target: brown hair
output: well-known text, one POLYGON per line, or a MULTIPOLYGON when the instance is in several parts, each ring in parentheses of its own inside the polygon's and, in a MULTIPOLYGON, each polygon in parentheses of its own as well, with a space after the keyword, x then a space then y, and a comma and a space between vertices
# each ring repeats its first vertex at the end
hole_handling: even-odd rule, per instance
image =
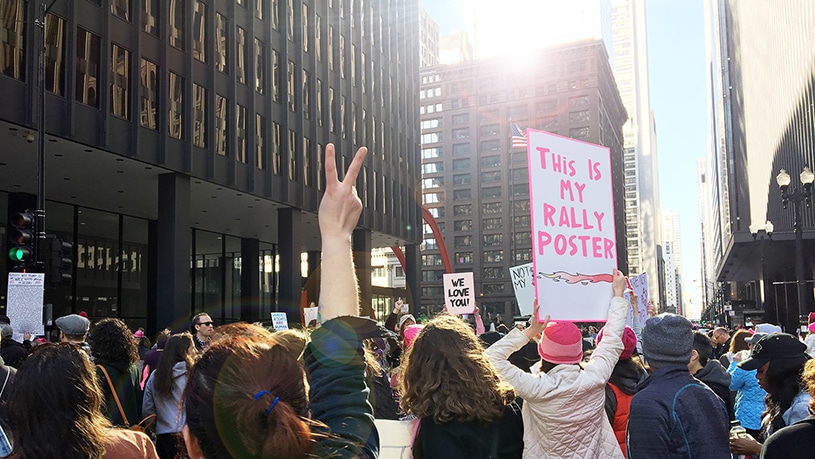
POLYGON ((402 393, 401 403, 405 410, 422 418, 431 418, 437 423, 480 421, 486 424, 501 418, 505 407, 516 398, 512 387, 502 380, 484 355, 482 346, 468 325, 462 319, 452 316, 444 315, 431 320, 422 330, 404 356, 398 382, 402 393))
POLYGON ((275 332, 271 335, 270 340, 274 343, 282 346, 292 353, 295 358, 300 359, 302 356, 308 342, 308 334, 303 331, 295 329, 288 329, 275 332))
POLYGON ((739 352, 743 350, 748 350, 749 346, 745 340, 752 336, 749 331, 742 329, 738 330, 732 335, 729 350, 730 353, 735 353, 739 352))
POLYGON ((132 338, 132 333, 124 322, 117 318, 106 318, 99 321, 90 332, 89 341, 92 355, 96 358, 106 360, 112 362, 127 362, 130 366, 139 361, 139 355, 137 347, 132 338))
POLYGON ((14 447, 10 458, 27 459, 50 457, 85 459, 100 459, 106 457, 106 433, 111 423, 102 413, 103 394, 97 382, 95 370, 86 353, 75 345, 66 343, 58 344, 47 343, 37 346, 33 353, 22 363, 16 375, 9 407, 10 423, 13 427, 10 433, 14 447), (47 387, 42 386, 47 381, 47 387))
POLYGON ((194 344, 191 333, 185 332, 173 335, 168 339, 160 358, 158 364, 152 377, 154 378, 153 385, 156 393, 163 398, 172 400, 172 392, 174 379, 173 370, 176 363, 185 361, 187 368, 192 367, 193 361, 189 354, 190 347, 194 348, 194 344))
POLYGON ((815 412, 815 359, 810 359, 805 363, 801 378, 801 384, 806 391, 813 397, 809 403, 809 412, 815 412))
POLYGON ((184 395, 188 428, 197 439, 205 458, 231 457, 250 458, 283 457, 304 457, 313 452, 317 435, 310 430, 315 423, 308 419, 308 391, 304 368, 290 352, 282 346, 274 345, 270 340, 255 336, 236 336, 219 340, 210 346, 190 371, 184 395))

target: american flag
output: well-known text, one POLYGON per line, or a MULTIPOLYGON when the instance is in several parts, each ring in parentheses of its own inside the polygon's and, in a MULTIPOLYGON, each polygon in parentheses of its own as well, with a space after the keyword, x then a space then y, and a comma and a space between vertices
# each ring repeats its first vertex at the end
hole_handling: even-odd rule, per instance
POLYGON ((511 148, 527 148, 528 143, 525 134, 521 130, 518 125, 513 123, 511 126, 511 148))

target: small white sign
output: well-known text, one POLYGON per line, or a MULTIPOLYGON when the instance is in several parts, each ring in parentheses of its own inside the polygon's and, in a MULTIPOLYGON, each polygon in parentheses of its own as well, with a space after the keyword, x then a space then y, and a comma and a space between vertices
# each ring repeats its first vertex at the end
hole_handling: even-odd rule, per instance
MULTIPOLYGON (((306 326, 311 326, 312 322, 318 321, 318 307, 308 307, 304 309, 304 320, 306 326)), ((285 318, 285 314, 284 315, 285 318)))
POLYGON ((521 315, 531 315, 534 311, 535 289, 534 283, 533 266, 532 262, 525 264, 509 268, 513 287, 521 315))
POLYGON ((276 312, 272 312, 271 316, 273 327, 276 331, 285 330, 289 329, 288 324, 286 313, 276 312))
POLYGON ((468 272, 464 273, 444 273, 443 280, 445 292, 445 303, 448 313, 454 315, 470 314, 474 312, 475 308, 475 297, 473 272, 468 272))
MULTIPOLYGON (((629 278, 629 282, 634 294, 637 298, 637 309, 640 322, 639 326, 644 326, 645 321, 647 321, 648 317, 647 305, 649 301, 648 280, 647 273, 642 273, 639 275, 629 278)), ((627 324, 633 328, 633 304, 629 309, 627 320, 627 324)), ((626 299, 631 303, 629 294, 626 292, 626 299)))
POLYGON ((14 331, 12 339, 22 343, 24 333, 28 331, 32 336, 44 335, 44 327, 42 322, 43 314, 44 279, 46 274, 40 273, 8 273, 7 312, 13 326, 14 331))

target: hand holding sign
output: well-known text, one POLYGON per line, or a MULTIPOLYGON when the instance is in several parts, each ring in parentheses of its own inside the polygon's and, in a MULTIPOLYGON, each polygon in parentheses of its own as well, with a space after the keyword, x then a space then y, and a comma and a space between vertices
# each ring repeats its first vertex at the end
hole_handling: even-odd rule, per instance
POLYGON ((548 325, 550 321, 550 316, 548 315, 544 318, 543 322, 539 322, 539 314, 540 314, 538 301, 536 299, 534 302, 534 313, 531 322, 530 326, 526 328, 523 332, 527 337, 530 341, 535 339, 545 330, 548 325))

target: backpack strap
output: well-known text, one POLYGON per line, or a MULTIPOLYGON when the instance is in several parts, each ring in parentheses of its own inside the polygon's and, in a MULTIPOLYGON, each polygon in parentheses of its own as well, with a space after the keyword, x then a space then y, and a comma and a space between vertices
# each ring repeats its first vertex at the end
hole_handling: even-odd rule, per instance
POLYGON ((108 373, 104 367, 104 366, 97 364, 96 366, 101 370, 105 377, 111 390, 113 397, 121 415, 124 423, 125 427, 129 427, 130 425, 120 402, 115 388, 110 378, 108 373))

